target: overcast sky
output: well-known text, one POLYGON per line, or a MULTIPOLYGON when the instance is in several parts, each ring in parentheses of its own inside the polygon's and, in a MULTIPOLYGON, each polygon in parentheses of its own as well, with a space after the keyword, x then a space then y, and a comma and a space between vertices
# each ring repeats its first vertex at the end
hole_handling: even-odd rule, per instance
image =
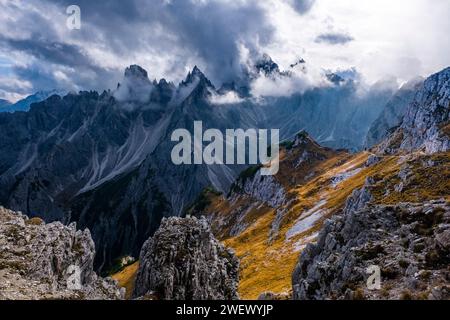
POLYGON ((124 68, 131 64, 139 64, 147 70, 151 78, 164 78, 178 83, 194 65, 198 65, 216 85, 234 78, 241 72, 243 64, 253 57, 267 52, 284 70, 301 57, 305 59, 311 73, 327 70, 356 68, 368 83, 395 77, 402 82, 418 76, 426 76, 450 65, 450 1, 446 0, 190 0, 112 0, 108 1, 74 0, 0 0, 0 98, 16 100, 35 91, 55 88, 73 90, 114 88, 121 79, 124 68), (81 9, 81 30, 69 30, 66 26, 66 7, 76 3, 81 9))

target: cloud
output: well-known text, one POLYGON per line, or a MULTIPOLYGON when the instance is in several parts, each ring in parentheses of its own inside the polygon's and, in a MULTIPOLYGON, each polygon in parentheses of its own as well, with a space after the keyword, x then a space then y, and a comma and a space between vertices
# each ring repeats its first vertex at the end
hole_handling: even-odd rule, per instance
POLYGON ((0 73, 14 83, 14 79, 29 84, 26 89, 18 85, 6 89, 6 83, 0 83, 0 90, 7 91, 12 95, 21 96, 33 93, 39 90, 64 89, 70 90, 93 89, 103 89, 105 85, 109 86, 114 84, 114 76, 117 80, 119 73, 101 66, 87 50, 90 46, 81 41, 70 41, 69 31, 65 26, 66 16, 64 11, 49 1, 32 1, 25 2, 15 1, 0 1, 0 21, 3 29, 0 38, 0 57, 5 57, 8 62, 8 69, 3 68, 0 73))
POLYGON ((216 83, 230 81, 241 73, 240 45, 244 46, 254 54, 258 53, 260 46, 269 43, 272 38, 273 28, 267 20, 263 9, 259 6, 258 1, 235 2, 217 1, 206 1, 202 2, 196 1, 176 0, 169 5, 163 6, 159 9, 163 17, 158 21, 171 31, 184 48, 188 49, 189 54, 198 57, 201 61, 200 65, 207 75, 216 83))
POLYGON ((251 95, 257 99, 267 97, 276 97, 291 96, 295 94, 301 94, 310 88, 319 86, 323 84, 320 80, 321 77, 311 73, 292 73, 289 75, 284 75, 266 76, 262 75, 254 80, 251 84, 251 95))
POLYGON ((446 0, 435 0, 432 7, 427 0, 366 0, 319 0, 151 0, 111 0, 107 2, 87 0, 76 0, 81 9, 81 30, 69 30, 66 26, 66 7, 75 3, 71 0, 0 0, 0 24, 2 28, 0 39, 0 77, 5 80, 0 83, 0 96, 15 96, 55 88, 74 90, 115 88, 127 66, 137 63, 149 71, 150 79, 166 78, 175 82, 181 81, 194 65, 198 65, 217 87, 242 73, 243 51, 250 57, 256 57, 262 52, 266 52, 279 64, 281 69, 286 69, 300 56, 308 62, 308 68, 333 70, 355 67, 372 83, 391 73, 405 81, 418 75, 426 76, 449 65, 450 41, 441 41, 448 38, 450 1, 446 0))
POLYGON ((245 47, 254 54, 258 52, 260 47, 271 42, 274 28, 266 16, 266 12, 257 0, 230 1, 226 0, 157 0, 151 1, 133 0, 129 1, 111 0, 106 4, 99 1, 78 0, 77 4, 81 9, 81 30, 67 30, 66 25, 67 15, 65 9, 74 2, 70 0, 32 0, 25 2, 14 1, 8 2, 4 1, 0 2, 0 23, 6 27, 0 40, 3 53, 20 53, 24 62, 13 68, 17 75, 30 82, 36 90, 54 86, 68 85, 64 79, 72 79, 71 89, 82 88, 99 90, 114 87, 125 67, 135 63, 139 64, 149 70, 151 77, 160 78, 167 76, 176 81, 181 80, 193 65, 199 65, 213 82, 219 84, 233 79, 241 72, 240 49, 245 47))
POLYGON ((11 102, 15 102, 18 100, 22 99, 29 93, 32 88, 32 84, 28 81, 24 81, 14 76, 9 76, 5 77, 0 75, 0 82, 1 86, 0 91, 0 98, 5 99, 11 102))
POLYGON ((21 54, 29 56, 33 58, 25 65, 16 65, 12 67, 12 70, 23 79, 35 84, 39 83, 40 89, 51 89, 60 87, 61 85, 71 87, 67 89, 93 88, 97 88, 100 81, 104 81, 110 77, 110 71, 99 66, 84 51, 82 47, 75 45, 62 42, 52 41, 46 38, 40 39, 13 39, 0 37, 0 44, 10 50, 22 52, 21 54))
POLYGON ((335 32, 331 32, 329 33, 325 33, 320 35, 316 37, 315 42, 318 43, 325 43, 333 45, 343 45, 348 43, 355 40, 354 39, 354 38, 348 34, 335 32))
POLYGON ((294 9, 300 14, 304 14, 311 10, 316 1, 317 0, 289 0, 289 2, 294 9))

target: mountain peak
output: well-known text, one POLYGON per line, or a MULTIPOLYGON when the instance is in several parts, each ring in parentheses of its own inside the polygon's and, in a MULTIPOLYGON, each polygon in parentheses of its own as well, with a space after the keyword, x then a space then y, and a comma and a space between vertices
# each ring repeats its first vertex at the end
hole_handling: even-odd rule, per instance
POLYGON ((192 83, 195 79, 204 80, 208 80, 209 83, 209 81, 201 70, 196 65, 188 74, 185 81, 183 82, 188 83, 192 83))
POLYGON ((341 84, 345 82, 345 79, 344 79, 336 73, 330 72, 325 75, 328 81, 335 85, 339 86, 341 84))
POLYGON ((141 67, 137 65, 132 65, 125 69, 124 75, 123 82, 119 84, 115 92, 114 93, 114 97, 119 101, 128 101, 144 103, 148 101, 154 86, 148 77, 147 71, 141 67))
POLYGON ((192 71, 192 74, 201 75, 203 75, 202 71, 196 66, 198 65, 195 65, 192 71))
POLYGON ((209 87, 214 88, 213 84, 210 81, 204 74, 197 66, 194 66, 194 67, 191 72, 189 72, 186 78, 182 83, 182 85, 188 85, 193 83, 197 81, 197 86, 204 87, 209 87))
POLYGON ((148 75, 147 71, 138 65, 132 65, 128 67, 127 67, 124 74, 125 78, 130 78, 139 79, 147 81, 150 81, 148 77, 148 75))
POLYGON ((13 113, 17 111, 23 111, 25 112, 30 110, 30 106, 34 103, 37 103, 45 100, 55 95, 57 95, 61 97, 65 96, 68 92, 64 90, 60 89, 54 89, 46 91, 44 90, 39 91, 20 100, 14 103, 10 103, 9 101, 3 102, 0 98, 0 113, 3 112, 13 113))
POLYGON ((4 107, 8 107, 9 106, 13 104, 9 101, 5 99, 0 99, 0 108, 4 107))
POLYGON ((303 58, 299 58, 296 62, 290 65, 290 68, 295 68, 297 66, 301 65, 305 65, 306 63, 306 62, 303 58))
POLYGON ((312 138, 306 130, 302 130, 296 134, 294 141, 294 145, 295 147, 299 146, 306 145, 310 144, 318 146, 317 142, 312 138))
POLYGON ((264 73, 266 76, 271 75, 275 73, 279 73, 280 71, 278 64, 273 61, 271 57, 267 54, 263 54, 261 58, 255 63, 255 67, 256 71, 260 73, 264 73))

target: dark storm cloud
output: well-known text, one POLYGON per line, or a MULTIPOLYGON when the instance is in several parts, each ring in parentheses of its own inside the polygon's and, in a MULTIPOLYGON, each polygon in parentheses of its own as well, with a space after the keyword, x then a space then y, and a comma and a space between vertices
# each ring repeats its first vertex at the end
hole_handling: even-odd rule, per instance
POLYGON ((24 66, 18 65, 13 67, 14 73, 22 80, 27 81, 33 84, 34 91, 41 90, 63 89, 70 90, 101 90, 111 88, 117 83, 117 79, 120 79, 120 72, 117 70, 110 70, 104 69, 91 65, 80 65, 74 68, 61 65, 49 64, 49 62, 41 61, 24 66))
POLYGON ((326 33, 319 35, 315 40, 315 42, 320 43, 325 43, 333 45, 339 45, 346 44, 354 40, 355 39, 351 36, 347 34, 343 33, 326 33))
POLYGON ((59 42, 53 42, 48 39, 9 39, 0 36, 0 43, 4 46, 6 46, 13 50, 17 50, 21 52, 31 55, 40 60, 44 60, 48 62, 62 65, 75 66, 84 66, 95 67, 92 63, 88 56, 86 56, 78 46, 59 42))
MULTIPOLYGON (((86 21, 91 23, 109 38, 109 45, 120 54, 137 47, 148 45, 161 54, 171 54, 174 48, 181 49, 180 60, 190 58, 190 60, 201 59, 205 65, 207 74, 216 81, 225 81, 236 75, 240 71, 238 42, 244 43, 253 52, 258 51, 258 45, 269 42, 273 34, 273 29, 267 20, 264 10, 260 6, 258 1, 250 0, 242 2, 234 1, 201 1, 189 0, 123 1, 119 0, 109 1, 107 9, 98 2, 94 3, 85 0, 79 3, 86 21)), ((64 5, 68 5, 71 1, 61 1, 64 5)), ((184 65, 186 61, 179 61, 180 65, 184 65)))
POLYGON ((35 89, 57 85, 61 80, 61 74, 70 78, 75 88, 98 89, 109 86, 120 80, 119 75, 123 70, 113 70, 98 66, 95 61, 101 61, 102 57, 93 57, 87 48, 97 48, 120 61, 120 57, 130 57, 148 55, 173 57, 171 65, 166 67, 167 71, 183 70, 188 65, 199 64, 212 81, 219 84, 237 76, 241 72, 239 47, 241 43, 254 55, 259 54, 259 46, 269 43, 272 38, 274 30, 259 2, 255 0, 239 1, 213 0, 206 1, 192 0, 157 0, 151 1, 137 0, 125 1, 121 0, 99 1, 77 0, 30 0, 37 10, 22 9, 21 14, 9 29, 17 33, 23 30, 24 36, 18 38, 9 35, 7 30, 0 39, 4 51, 19 52, 33 57, 27 66, 20 65, 13 68, 15 72, 21 79, 30 81, 35 89), (73 3, 81 7, 82 30, 58 32, 62 28, 66 27, 60 23, 65 19, 65 9, 73 3), (55 7, 64 19, 51 19, 48 12, 55 12, 55 7), (68 37, 61 36, 64 32, 68 37))
POLYGON ((0 36, 0 46, 15 50, 33 57, 33 62, 26 65, 27 66, 17 65, 12 67, 12 71, 22 80, 28 81, 33 84, 34 90, 49 90, 63 87, 67 89, 73 90, 93 88, 100 88, 99 83, 112 85, 111 78, 111 70, 106 70, 100 67, 85 53, 81 47, 71 44, 59 42, 55 42, 49 39, 36 36, 30 39, 11 39, 0 36))
POLYGON ((298 13, 303 14, 307 13, 313 6, 314 5, 316 0, 290 0, 291 4, 291 5, 298 13))
POLYGON ((209 2, 205 5, 193 6, 189 1, 178 0, 167 6, 163 6, 160 11, 163 15, 163 19, 159 21, 168 27, 191 52, 195 53, 207 63, 208 73, 218 81, 227 81, 234 77, 240 72, 238 43, 242 42, 249 49, 251 54, 258 54, 258 43, 266 44, 270 41, 273 31, 271 26, 267 23, 264 11, 252 0, 249 5, 240 6, 232 5, 224 6, 214 2, 209 2))

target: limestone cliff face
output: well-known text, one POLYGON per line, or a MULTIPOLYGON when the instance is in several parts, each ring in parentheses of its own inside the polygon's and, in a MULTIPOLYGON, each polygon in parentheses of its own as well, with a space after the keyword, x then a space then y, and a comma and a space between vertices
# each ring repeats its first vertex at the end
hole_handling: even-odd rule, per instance
POLYGON ((422 150, 429 154, 450 151, 449 134, 450 89, 450 67, 440 72, 429 77, 418 90, 413 101, 408 108, 402 124, 385 142, 381 144, 380 150, 386 153, 394 153, 398 151, 405 151, 422 150))
POLYGON ((143 246, 140 257, 140 265, 136 281, 134 296, 139 297, 144 296, 167 300, 223 300, 238 299, 237 288, 239 277, 239 262, 232 251, 226 248, 215 239, 211 232, 206 219, 188 218, 173 218, 162 220, 161 228, 143 246))
POLYGON ((254 198, 255 200, 263 202, 272 207, 279 207, 285 202, 286 198, 286 194, 284 189, 278 181, 272 176, 262 176, 260 170, 258 170, 253 177, 248 177, 248 179, 242 179, 237 181, 235 187, 241 191, 241 193, 254 198))
POLYGON ((450 68, 448 68, 432 76, 426 80, 423 86, 418 92, 405 117, 402 127, 405 138, 401 146, 401 149, 411 150, 423 147, 427 153, 445 152, 450 149, 448 133, 441 131, 442 126, 448 125, 450 106, 450 68))
POLYGON ((366 143, 366 147, 371 147, 379 143, 388 138, 391 133, 401 125, 404 117, 408 109, 409 104, 413 102, 417 91, 423 83, 424 79, 419 78, 409 82, 400 88, 398 92, 389 100, 380 116, 375 121, 371 126, 367 135, 366 143))
POLYGON ((158 83, 152 83, 148 78, 146 71, 135 65, 126 70, 121 86, 114 92, 82 92, 61 97, 55 96, 33 106, 30 111, 11 114, 0 113, 0 196, 0 204, 17 211, 21 211, 32 217, 37 216, 48 222, 59 221, 65 224, 75 222, 81 227, 89 229, 96 245, 95 269, 103 272, 109 270, 117 258, 128 255, 137 256, 142 245, 158 228, 162 217, 181 215, 185 207, 196 198, 203 188, 211 185, 220 190, 227 190, 241 169, 224 166, 177 166, 172 163, 171 150, 175 144, 171 140, 171 134, 177 128, 188 128, 191 133, 194 120, 201 120, 210 128, 228 128, 230 123, 238 127, 258 127, 253 120, 253 114, 239 116, 236 109, 214 108, 209 104, 206 93, 210 88, 207 80, 197 68, 179 88, 162 80, 158 83), (247 126, 239 121, 245 117, 247 126))
POLYGON ((76 229, 76 225, 64 226, 60 223, 45 224, 38 218, 30 219, 20 213, 14 212, 0 207, 0 299, 12 300, 17 299, 121 299, 124 293, 117 285, 115 281, 98 277, 93 270, 95 251, 94 243, 88 230, 81 231, 76 229))

